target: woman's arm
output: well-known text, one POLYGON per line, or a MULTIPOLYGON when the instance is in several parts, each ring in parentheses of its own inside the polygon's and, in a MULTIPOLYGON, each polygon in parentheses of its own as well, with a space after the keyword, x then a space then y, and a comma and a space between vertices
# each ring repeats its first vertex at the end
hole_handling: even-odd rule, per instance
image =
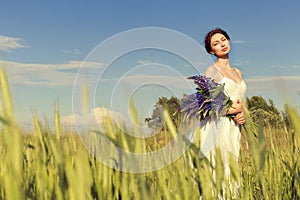
POLYGON ((243 111, 243 104, 241 100, 237 99, 238 100, 233 101, 233 103, 231 107, 227 112, 226 114, 230 114, 229 115, 233 114, 237 114, 243 111))
POLYGON ((233 119, 237 124, 241 125, 245 124, 246 120, 245 119, 243 108, 243 104, 242 101, 238 100, 237 100, 233 102, 232 108, 229 109, 227 113, 227 114, 231 115, 229 114, 233 114, 235 115, 233 119))

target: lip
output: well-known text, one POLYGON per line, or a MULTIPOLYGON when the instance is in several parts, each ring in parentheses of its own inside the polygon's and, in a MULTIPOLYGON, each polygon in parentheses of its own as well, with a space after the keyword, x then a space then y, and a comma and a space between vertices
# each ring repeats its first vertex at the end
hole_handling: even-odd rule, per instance
POLYGON ((226 47, 221 50, 222 51, 224 52, 228 50, 228 48, 226 47))

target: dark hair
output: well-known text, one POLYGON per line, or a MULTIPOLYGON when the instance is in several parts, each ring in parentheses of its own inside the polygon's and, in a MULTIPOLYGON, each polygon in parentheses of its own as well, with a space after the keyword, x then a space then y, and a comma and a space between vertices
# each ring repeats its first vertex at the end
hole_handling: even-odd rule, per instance
POLYGON ((225 32, 227 31, 225 31, 220 28, 217 28, 212 30, 206 34, 204 42, 205 44, 205 48, 208 53, 212 52, 211 51, 211 40, 212 36, 218 33, 219 33, 225 36, 226 38, 226 39, 230 40, 230 38, 228 34, 225 32))

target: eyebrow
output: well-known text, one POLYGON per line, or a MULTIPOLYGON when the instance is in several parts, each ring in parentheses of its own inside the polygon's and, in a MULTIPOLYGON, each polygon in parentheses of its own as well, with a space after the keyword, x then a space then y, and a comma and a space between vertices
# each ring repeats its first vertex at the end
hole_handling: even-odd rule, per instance
POLYGON ((219 39, 221 40, 225 38, 226 39, 228 39, 224 36, 222 36, 222 37, 218 39, 213 41, 212 40, 212 44, 216 42, 219 42, 219 39))

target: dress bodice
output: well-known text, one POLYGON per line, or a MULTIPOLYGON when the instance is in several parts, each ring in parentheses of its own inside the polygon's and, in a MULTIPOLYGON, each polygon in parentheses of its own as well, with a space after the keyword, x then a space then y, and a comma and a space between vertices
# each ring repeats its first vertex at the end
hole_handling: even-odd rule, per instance
POLYGON ((218 82, 222 84, 226 83, 225 84, 224 89, 225 87, 225 92, 231 99, 232 100, 238 100, 236 99, 244 100, 245 96, 246 89, 246 85, 243 79, 240 83, 237 83, 231 79, 227 78, 228 77, 224 77, 218 82))

